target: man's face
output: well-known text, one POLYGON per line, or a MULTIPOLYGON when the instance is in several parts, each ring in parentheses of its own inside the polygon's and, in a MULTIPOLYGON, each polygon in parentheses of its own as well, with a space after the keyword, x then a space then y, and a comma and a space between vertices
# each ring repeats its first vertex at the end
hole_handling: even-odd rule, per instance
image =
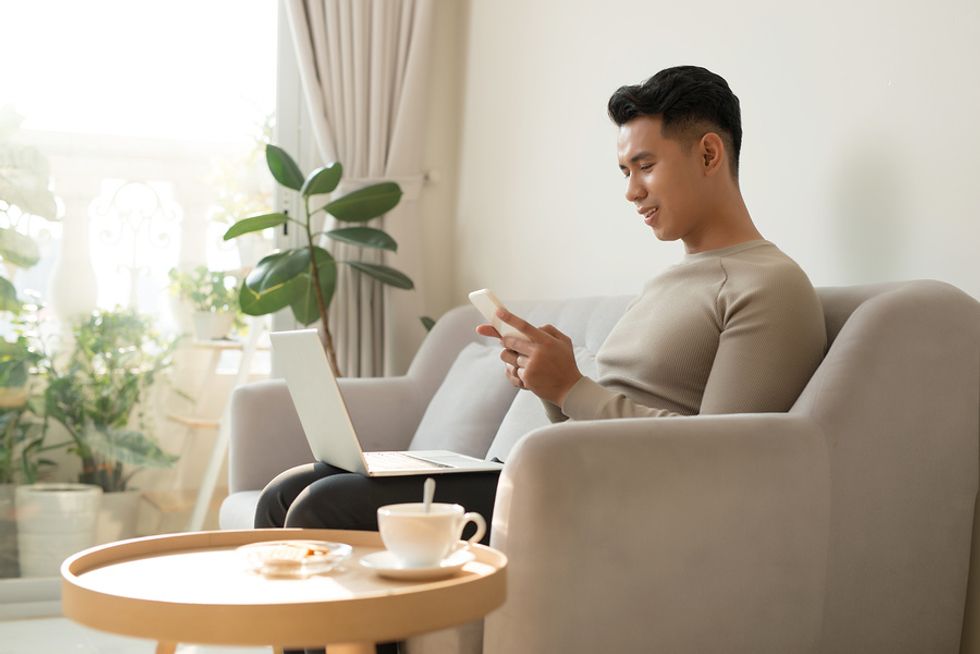
POLYGON ((618 142, 618 156, 620 168, 627 179, 626 197, 637 209, 645 223, 651 227, 658 239, 666 241, 681 239, 699 228, 705 213, 706 198, 702 170, 698 155, 699 147, 695 143, 687 153, 679 141, 663 137, 661 130, 662 122, 660 117, 640 116, 629 121, 620 127, 618 142))

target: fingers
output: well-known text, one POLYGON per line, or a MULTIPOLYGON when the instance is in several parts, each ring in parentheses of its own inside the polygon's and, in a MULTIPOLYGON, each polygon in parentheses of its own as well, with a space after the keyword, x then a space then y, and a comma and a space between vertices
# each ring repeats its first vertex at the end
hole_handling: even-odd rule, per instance
POLYGON ((572 342, 570 338, 551 324, 546 324, 539 329, 545 333, 566 343, 571 344, 572 342))
POLYGON ((484 336, 496 338, 501 338, 501 336, 497 330, 491 325, 487 324, 482 324, 477 326, 476 331, 479 335, 484 336))
POLYGON ((500 359, 507 364, 511 366, 518 366, 518 359, 520 355, 513 350, 508 349, 504 349, 500 355, 500 359))
POLYGON ((518 375, 518 371, 515 367, 511 365, 506 365, 506 375, 511 384, 517 387, 523 389, 527 387, 524 384, 523 379, 518 375))
POLYGON ((530 355, 534 350, 536 346, 533 342, 523 338, 514 336, 506 336, 501 339, 502 344, 508 349, 521 354, 530 355))
POLYGON ((502 321, 516 328, 530 340, 533 341, 541 335, 540 330, 524 320, 512 314, 508 311, 504 309, 497 309, 496 316, 502 321))

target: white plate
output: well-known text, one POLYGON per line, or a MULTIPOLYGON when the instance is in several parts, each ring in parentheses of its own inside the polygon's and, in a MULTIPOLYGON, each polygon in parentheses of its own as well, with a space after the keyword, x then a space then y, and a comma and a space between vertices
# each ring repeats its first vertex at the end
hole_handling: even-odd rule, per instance
POLYGON ((265 576, 288 577, 303 577, 326 572, 332 569, 351 554, 353 548, 347 544, 324 541, 300 540, 284 540, 282 541, 267 541, 254 543, 237 548, 244 556, 247 564, 252 570, 265 576))
POLYGON ((360 564, 381 576, 395 579, 414 580, 429 580, 449 577, 461 570, 466 564, 475 559, 475 555, 467 549, 461 549, 453 553, 438 565, 429 567, 408 567, 401 563, 394 554, 387 550, 378 551, 361 557, 360 564))

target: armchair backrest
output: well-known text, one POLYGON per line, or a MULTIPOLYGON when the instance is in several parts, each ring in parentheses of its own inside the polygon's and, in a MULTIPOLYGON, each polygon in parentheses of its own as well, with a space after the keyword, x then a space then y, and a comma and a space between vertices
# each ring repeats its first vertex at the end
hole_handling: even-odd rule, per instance
POLYGON ((831 471, 831 522, 823 642, 817 651, 958 651, 969 572, 978 478, 980 371, 980 304, 960 290, 938 281, 922 281, 817 289, 824 306, 830 344, 828 353, 790 412, 810 415, 825 431, 831 471))

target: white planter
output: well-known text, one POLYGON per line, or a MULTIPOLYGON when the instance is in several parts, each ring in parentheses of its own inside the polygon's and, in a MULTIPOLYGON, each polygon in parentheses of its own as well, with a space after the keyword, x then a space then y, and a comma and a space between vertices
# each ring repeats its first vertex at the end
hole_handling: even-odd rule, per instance
POLYGON ((190 335, 194 332, 193 309, 189 301, 175 295, 171 295, 169 299, 169 305, 171 312, 180 334, 186 334, 190 335))
POLYGON ((234 312, 214 312, 194 311, 193 317, 195 336, 198 340, 211 340, 224 338, 228 335, 234 322, 235 316, 234 312))
POLYGON ((15 486, 11 484, 0 484, 0 579, 4 578, 19 577, 19 572, 17 550, 17 527, 14 508, 15 496, 15 486))
POLYGON ((96 531, 96 544, 102 544, 135 537, 141 494, 140 490, 129 490, 116 492, 103 493, 101 500, 101 505, 98 515, 96 531))
POLYGON ((96 544, 95 530, 102 492, 101 487, 85 484, 36 484, 16 487, 16 506, 18 529, 18 544, 21 576, 26 577, 43 577, 58 576, 62 561, 72 554, 96 544))

